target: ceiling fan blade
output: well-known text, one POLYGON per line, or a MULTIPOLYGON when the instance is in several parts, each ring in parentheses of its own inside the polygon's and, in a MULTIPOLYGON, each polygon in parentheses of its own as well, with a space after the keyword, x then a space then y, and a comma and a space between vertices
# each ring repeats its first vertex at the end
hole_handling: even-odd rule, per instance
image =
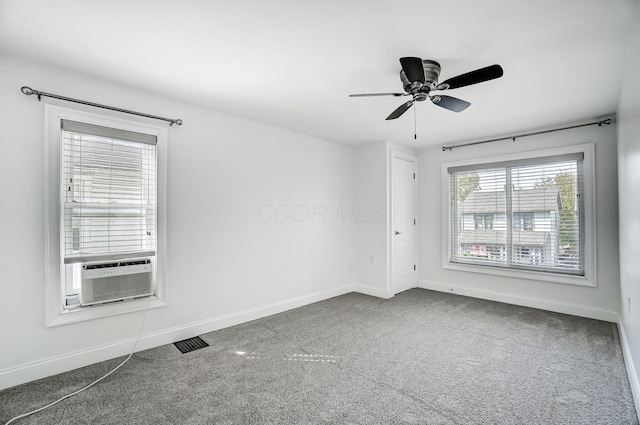
POLYGON ((424 66, 421 58, 413 57, 404 57, 400 59, 401 65, 407 79, 412 83, 417 81, 421 83, 425 82, 424 66))
POLYGON ((366 93, 364 94, 350 94, 349 97, 362 97, 381 96, 392 96, 396 97, 408 95, 410 93, 366 93))
POLYGON ((399 117, 403 114, 413 105, 415 101, 413 99, 401 105, 389 115, 386 119, 387 120, 391 120, 395 119, 399 117))
POLYGON ((490 66, 475 70, 449 79, 439 84, 436 88, 438 90, 454 89, 487 81, 504 76, 503 75, 503 68, 499 65, 495 64, 490 66))
POLYGON ((436 95, 429 98, 436 105, 449 110, 456 112, 460 112, 472 105, 468 102, 454 97, 443 95, 436 95))

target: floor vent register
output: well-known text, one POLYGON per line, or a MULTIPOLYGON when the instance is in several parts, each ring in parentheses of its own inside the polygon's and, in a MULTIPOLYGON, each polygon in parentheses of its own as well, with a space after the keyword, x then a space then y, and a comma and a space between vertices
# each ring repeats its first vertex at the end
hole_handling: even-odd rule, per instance
POLYGON ((176 342, 174 344, 183 354, 197 350, 209 346, 206 342, 199 337, 195 337, 176 342))

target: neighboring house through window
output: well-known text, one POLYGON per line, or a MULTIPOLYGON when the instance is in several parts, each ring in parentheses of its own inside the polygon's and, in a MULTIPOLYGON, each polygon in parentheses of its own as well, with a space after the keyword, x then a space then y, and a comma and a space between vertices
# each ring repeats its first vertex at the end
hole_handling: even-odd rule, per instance
MULTIPOLYGON (((473 216, 475 227, 471 229, 464 228, 458 235, 458 243, 464 247, 472 247, 479 259, 499 259, 501 264, 507 261, 506 250, 509 240, 513 249, 512 262, 526 264, 554 264, 554 256, 558 252, 559 224, 559 213, 562 207, 558 187, 531 187, 512 191, 508 194, 503 190, 474 191, 467 195, 457 208, 461 216, 473 216), (506 232, 508 217, 506 211, 507 194, 510 201, 512 232, 506 232), (505 254, 498 257, 488 255, 488 246, 505 254), (532 257, 527 253, 531 251, 537 253, 532 257), (496 224, 495 230, 493 224, 495 220, 496 224), (527 212, 519 211, 524 208, 527 212)), ((465 255, 467 259, 473 255, 465 255)))

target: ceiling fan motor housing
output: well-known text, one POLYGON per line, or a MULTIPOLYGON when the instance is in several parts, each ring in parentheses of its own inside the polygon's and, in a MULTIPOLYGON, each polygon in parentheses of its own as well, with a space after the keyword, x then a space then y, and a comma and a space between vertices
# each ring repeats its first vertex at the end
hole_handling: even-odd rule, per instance
MULTIPOLYGON (((435 61, 422 59, 423 65, 425 78, 425 82, 421 86, 417 87, 421 92, 427 93, 433 89, 434 89, 437 83, 441 69, 440 64, 435 61)), ((414 82, 409 81, 406 76, 403 70, 400 71, 400 76, 404 89, 407 93, 411 93, 414 87, 414 82)))

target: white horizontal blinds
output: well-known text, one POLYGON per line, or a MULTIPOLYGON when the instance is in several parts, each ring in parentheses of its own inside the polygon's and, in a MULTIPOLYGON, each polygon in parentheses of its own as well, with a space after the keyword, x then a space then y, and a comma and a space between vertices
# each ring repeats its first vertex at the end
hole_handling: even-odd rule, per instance
POLYGON ((584 239, 584 226, 580 225, 582 197, 577 195, 582 192, 578 189, 581 179, 578 160, 530 166, 513 167, 511 171, 513 186, 513 266, 580 275, 584 275, 584 250, 581 243, 584 239))
POLYGON ((451 193, 457 193, 454 221, 459 228, 452 232, 451 247, 451 261, 567 274, 584 275, 584 210, 582 164, 583 160, 581 154, 484 165, 484 167, 461 167, 449 169, 452 185, 451 193))
POLYGON ((452 231, 453 239, 451 257, 452 261, 479 263, 489 265, 496 265, 505 264, 506 260, 507 233, 506 218, 506 201, 504 189, 506 176, 504 169, 487 169, 476 171, 454 173, 451 178, 452 207, 453 215, 452 220, 454 224, 452 231))
POLYGON ((63 147, 63 172, 65 185, 63 250, 65 263, 122 258, 155 254, 157 222, 156 167, 156 140, 154 136, 63 120, 62 125, 63 147))

